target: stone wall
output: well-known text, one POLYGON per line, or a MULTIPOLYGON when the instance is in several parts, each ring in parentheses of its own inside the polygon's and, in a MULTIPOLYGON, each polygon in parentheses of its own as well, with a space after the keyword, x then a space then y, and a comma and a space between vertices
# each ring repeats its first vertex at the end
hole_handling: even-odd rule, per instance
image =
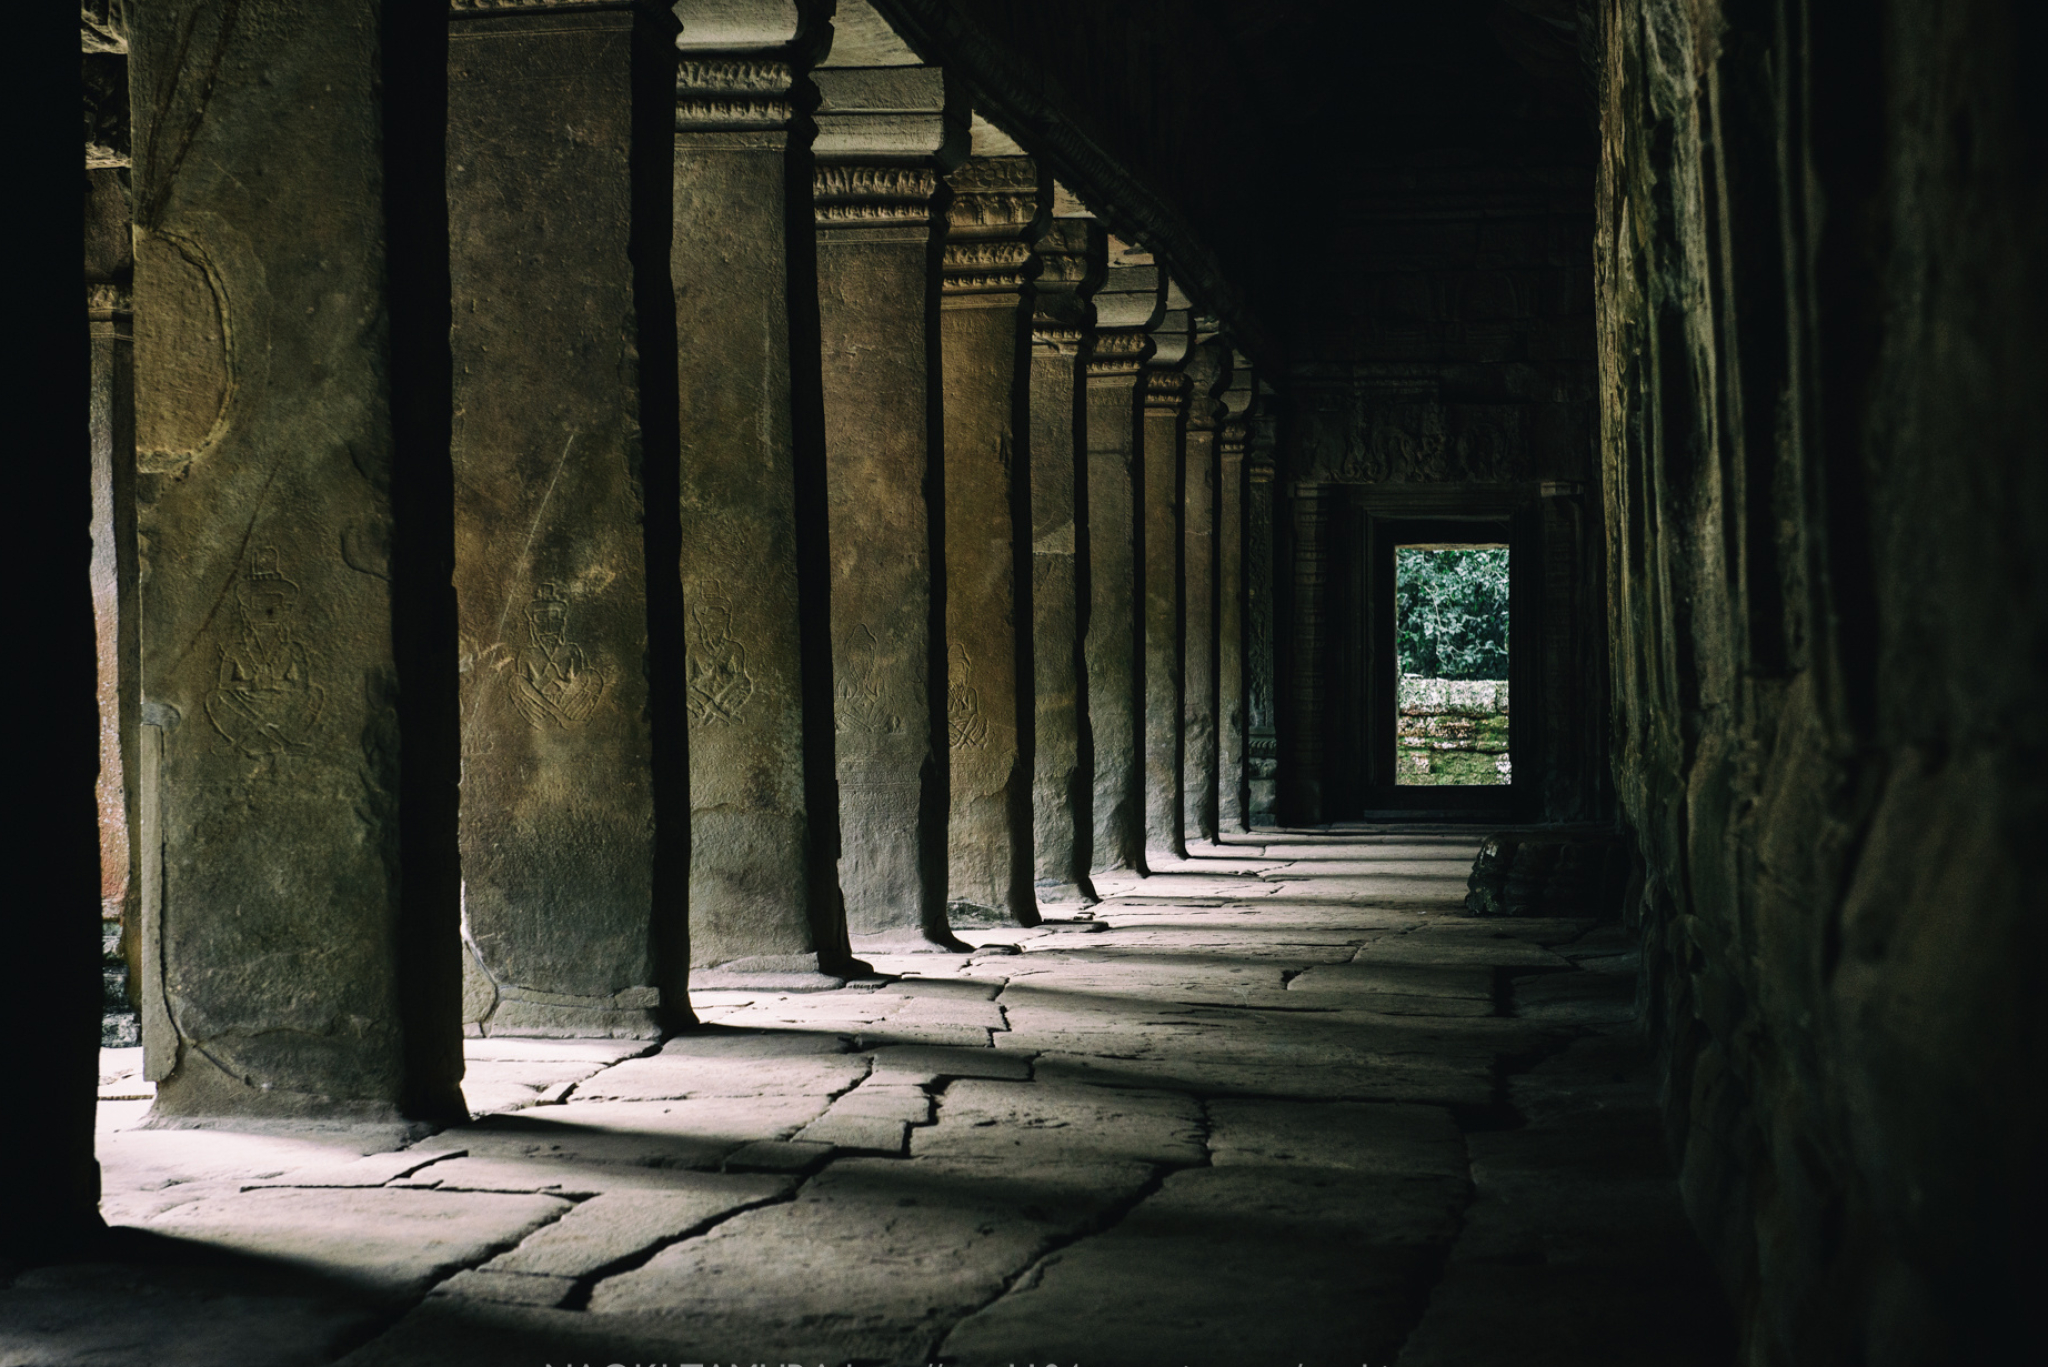
POLYGON ((1509 684, 1506 680, 1456 680, 1404 675, 1398 680, 1396 698, 1396 782, 1407 786, 1499 785, 1511 782, 1511 759, 1508 746, 1509 684))
POLYGON ((2046 945, 2035 869, 2048 792, 2039 683, 2048 640, 2048 420, 2043 95, 2030 66, 2048 33, 2041 8, 1989 1, 1605 0, 1601 23, 1603 151, 1597 244, 1602 418, 1618 788, 1644 862, 1630 910, 1646 939, 1650 1020, 1666 1056, 1668 1122, 1688 1206, 1746 1321, 1745 1364, 1992 1362, 2040 1335, 2044 1017, 2033 1001, 2046 945))

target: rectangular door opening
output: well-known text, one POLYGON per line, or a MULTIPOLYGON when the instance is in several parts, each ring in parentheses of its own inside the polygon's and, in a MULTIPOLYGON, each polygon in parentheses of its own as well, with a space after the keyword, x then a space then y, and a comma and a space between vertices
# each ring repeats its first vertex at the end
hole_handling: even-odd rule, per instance
POLYGON ((1405 542, 1394 546, 1394 632, 1398 671, 1394 699, 1394 785, 1401 787, 1500 787, 1513 782, 1509 741, 1509 546, 1504 543, 1405 542))

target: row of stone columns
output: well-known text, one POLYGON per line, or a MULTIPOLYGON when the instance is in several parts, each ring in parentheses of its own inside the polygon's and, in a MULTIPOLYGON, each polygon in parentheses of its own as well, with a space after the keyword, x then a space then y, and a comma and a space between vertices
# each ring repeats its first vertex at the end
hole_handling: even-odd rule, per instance
POLYGON ((1258 598, 1256 480, 1246 472, 1250 373, 1154 257, 1113 235, 861 0, 840 0, 831 30, 798 4, 454 3, 446 27, 446 378, 393 363, 413 335, 383 265, 440 249, 400 235, 384 201, 398 106, 375 44, 380 0, 344 0, 289 36, 212 11, 193 27, 136 16, 136 272, 142 733, 144 1042, 163 1111, 445 1112, 457 1023, 479 1032, 645 1035, 687 1020, 687 986, 835 987, 874 952, 959 949, 974 924, 1035 925, 1044 903, 1088 903, 1098 873, 1139 871, 1252 819, 1259 688, 1245 623, 1258 598), (460 756, 460 908, 442 907, 403 868, 432 816, 405 774, 443 751, 460 756), (437 657, 459 672, 459 717, 405 712, 401 696, 437 657), (413 459, 438 430, 446 442, 451 525, 437 525, 431 471, 413 459), (455 639, 416 647, 440 577, 453 575, 455 639), (207 63, 263 71, 225 103, 207 93, 207 63))

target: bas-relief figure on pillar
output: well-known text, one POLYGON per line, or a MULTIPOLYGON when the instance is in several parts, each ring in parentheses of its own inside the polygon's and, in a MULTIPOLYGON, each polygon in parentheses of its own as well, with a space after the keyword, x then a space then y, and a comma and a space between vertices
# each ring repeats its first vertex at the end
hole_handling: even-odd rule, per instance
POLYGON ((1019 573, 1029 493, 1029 325, 1036 260, 1030 247, 1044 216, 1048 185, 1036 164, 1001 132, 976 115, 970 130, 970 157, 949 175, 940 321, 944 454, 946 620, 950 747, 949 914, 955 927, 977 921, 1037 925, 1031 817, 1033 670, 1030 653, 1031 581, 1019 573))
POLYGON ((1217 629, 1218 827, 1225 832, 1251 830, 1248 782, 1247 728, 1246 545, 1248 519, 1246 462, 1249 434, 1248 413, 1255 390, 1249 364, 1241 353, 1232 352, 1229 385, 1217 396, 1222 416, 1218 436, 1217 591, 1216 595, 1217 629))

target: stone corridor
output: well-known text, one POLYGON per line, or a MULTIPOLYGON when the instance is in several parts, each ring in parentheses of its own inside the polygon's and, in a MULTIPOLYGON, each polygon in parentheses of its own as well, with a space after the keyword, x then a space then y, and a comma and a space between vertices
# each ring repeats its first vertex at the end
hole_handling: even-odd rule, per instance
POLYGON ((876 956, 877 976, 827 992, 697 991, 702 1027, 655 1046, 642 1041, 470 1039, 464 1091, 476 1120, 430 1135, 383 1129, 148 1129, 134 1049, 105 1052, 100 1106, 106 1213, 124 1262, 33 1269, 0 1293, 0 1364, 344 1364, 767 1363, 1399 1364, 1411 1367, 1725 1363, 1732 1345, 1713 1280, 1681 1215, 1634 1019, 1638 955, 1612 923, 1462 915, 1475 831, 1365 827, 1236 837, 1145 878, 1103 879, 1104 902, 1031 928, 981 931, 975 954, 876 956))

